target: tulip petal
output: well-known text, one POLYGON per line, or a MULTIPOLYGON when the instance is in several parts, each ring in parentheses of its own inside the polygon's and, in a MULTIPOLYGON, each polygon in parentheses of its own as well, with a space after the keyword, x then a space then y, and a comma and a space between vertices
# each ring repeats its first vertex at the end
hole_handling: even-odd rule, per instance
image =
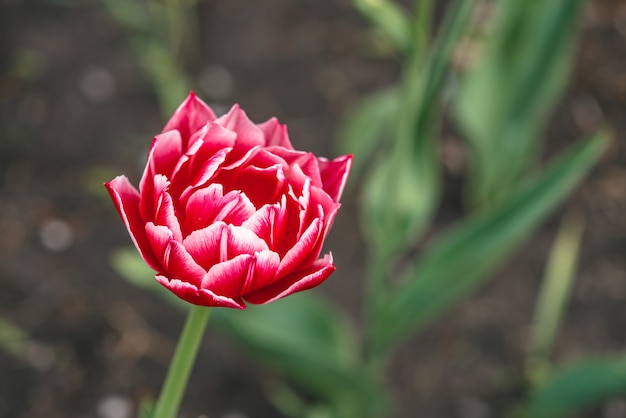
POLYGON ((215 179, 224 185, 225 190, 231 191, 235 190, 243 192, 255 207, 261 207, 266 204, 270 204, 274 203, 278 200, 279 196, 285 193, 287 187, 283 170, 281 165, 277 165, 265 168, 261 168, 252 166, 237 169, 232 173, 228 172, 224 172, 215 179))
POLYGON ((143 188, 140 193, 140 212, 141 216, 144 221, 154 220, 156 212, 158 208, 159 198, 163 192, 170 184, 169 180, 164 175, 158 174, 146 180, 143 184, 143 188))
POLYGON ((242 291, 242 295, 252 292, 269 285, 275 281, 275 275, 280 263, 280 258, 278 254, 269 250, 265 250, 255 253, 254 273, 249 276, 248 279, 244 285, 242 291))
POLYGON ((170 240, 164 254, 165 266, 164 266, 168 277, 190 283, 197 286, 201 283, 202 277, 206 274, 206 270, 201 267, 192 257, 181 243, 174 240, 170 240))
POLYGON ((280 156, 290 168, 290 173, 289 177, 290 181, 297 181, 297 184, 302 184, 304 178, 307 177, 311 179, 313 185, 320 187, 324 186, 323 185, 320 174, 319 160, 314 154, 307 152, 286 149, 281 147, 268 147, 265 151, 274 155, 280 156))
POLYGON ((144 172, 142 179, 146 176, 153 176, 156 174, 162 174, 171 180, 174 169, 179 160, 183 155, 183 147, 181 137, 179 131, 169 131, 158 135, 154 138, 152 144, 148 157, 147 167, 144 172))
POLYGON ((144 227, 144 223, 141 218, 139 207, 139 193, 129 181, 124 175, 115 178, 109 182, 104 183, 115 205, 118 212, 127 228, 132 240, 142 257, 151 268, 157 271, 162 269, 161 264, 153 252, 147 239, 144 227))
MULTIPOLYGON (((148 222, 145 226, 146 234, 151 247, 157 259, 162 260, 164 259, 166 250, 170 240, 172 240, 173 235, 171 231, 168 227, 156 225, 152 222, 148 222)), ((163 268, 157 270, 163 272, 163 268)))
POLYGON ((202 280, 202 288, 217 294, 229 297, 240 297, 246 283, 253 279, 255 256, 248 254, 241 254, 234 258, 214 265, 206 274, 202 280))
POLYGON ((352 155, 345 155, 337 158, 331 161, 323 158, 318 158, 322 182, 324 191, 336 202, 338 202, 343 192, 348 176, 352 162, 352 155))
POLYGON ((172 197, 165 189, 161 194, 158 201, 158 205, 155 218, 155 224, 166 226, 172 231, 173 238, 178 241, 182 241, 182 232, 172 197))
POLYGON ((183 150, 187 150, 188 142, 193 133, 199 130, 208 122, 214 121, 216 117, 212 110, 200 99, 196 95, 193 91, 190 93, 183 103, 179 106, 165 126, 163 132, 174 130, 179 131, 182 139, 183 150))
POLYGON ((250 120, 244 111, 240 108, 238 104, 234 104, 228 113, 220 117, 215 121, 225 128, 237 133, 236 146, 237 147, 248 149, 257 146, 265 146, 265 140, 263 131, 252 122, 250 120))
POLYGON ((260 238, 248 229, 231 225, 227 225, 222 222, 216 222, 206 228, 192 232, 183 242, 183 244, 189 253, 199 265, 208 270, 217 264, 234 258, 240 255, 245 254, 252 255, 259 251, 268 250, 267 244, 260 238))
POLYGON ((279 238, 284 237, 284 233, 286 225, 286 196, 282 195, 280 204, 264 205, 245 221, 241 226, 250 230, 258 237, 264 240, 270 249, 276 250, 279 238))
POLYGON ((219 184, 210 184, 205 188, 195 191, 189 198, 186 204, 186 210, 184 228, 189 234, 193 231, 201 229, 217 221, 222 221, 228 224, 240 225, 255 213, 255 207, 243 193, 236 191, 232 191, 223 196, 223 186, 219 184))
POLYGON ((217 168, 225 159, 235 145, 237 134, 228 130, 216 123, 210 123, 203 129, 203 133, 200 137, 202 143, 194 152, 189 154, 190 160, 189 172, 194 180, 194 185, 198 185, 207 181, 215 172, 217 168))
POLYGON ((215 307, 225 307, 241 309, 245 309, 246 307, 241 298, 233 298, 217 295, 209 290, 205 289, 201 289, 189 283, 176 279, 170 279, 161 275, 156 275, 157 281, 180 298, 190 303, 197 305, 215 307))
POLYGON ((222 254, 222 257, 227 256, 224 258, 229 259, 240 254, 253 254, 256 252, 269 249, 265 241, 246 228, 230 225, 228 225, 228 231, 227 254, 222 254))
POLYGON ((271 302, 297 292, 309 289, 319 285, 329 277, 335 269, 333 263, 332 256, 329 254, 322 259, 318 260, 312 264, 301 270, 296 271, 284 278, 272 284, 253 292, 243 295, 245 301, 254 304, 263 304, 271 302))
POLYGON ((217 222, 203 229, 195 231, 184 239, 183 244, 188 252, 193 257, 195 261, 207 271, 214 265, 222 261, 221 258, 222 237, 226 234, 227 225, 222 222, 217 222))
POLYGON ((265 139, 265 146, 275 146, 282 147, 288 149, 293 150, 293 147, 290 141, 287 131, 287 126, 279 123, 277 119, 273 117, 265 122, 257 125, 258 128, 263 132, 265 139))
POLYGON ((317 258, 315 251, 317 247, 322 247, 317 245, 321 235, 321 221, 317 219, 311 223, 298 240, 287 252, 282 258, 281 263, 277 272, 276 276, 280 278, 288 274, 297 269, 306 258, 313 256, 317 258))

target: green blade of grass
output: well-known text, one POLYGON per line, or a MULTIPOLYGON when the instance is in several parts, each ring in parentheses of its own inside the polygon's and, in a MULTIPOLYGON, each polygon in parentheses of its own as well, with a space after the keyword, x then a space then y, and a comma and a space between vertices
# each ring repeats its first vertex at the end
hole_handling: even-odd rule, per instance
POLYGON ((575 274, 577 262, 583 231, 583 219, 578 215, 571 214, 565 217, 563 221, 550 255, 549 261, 542 287, 539 294, 531 333, 528 366, 531 380, 540 380, 542 372, 549 364, 549 355, 568 299, 575 274))

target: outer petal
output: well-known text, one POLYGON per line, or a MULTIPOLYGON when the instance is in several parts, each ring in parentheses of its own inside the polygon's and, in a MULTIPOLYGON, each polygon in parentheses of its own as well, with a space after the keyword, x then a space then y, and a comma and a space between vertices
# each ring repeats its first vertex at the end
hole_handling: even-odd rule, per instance
POLYGON ((245 285, 248 281, 253 280, 255 257, 249 254, 242 254, 234 258, 215 265, 207 272, 202 281, 202 288, 220 295, 231 297, 240 297, 245 285))
MULTIPOLYGON (((310 257, 312 253, 318 251, 321 246, 317 244, 320 240, 322 228, 321 221, 317 218, 305 231, 296 243, 283 257, 280 265, 276 274, 279 278, 284 276, 299 268, 304 260, 310 257)), ((314 255, 315 259, 319 253, 314 255)))
POLYGON ((157 209, 158 209, 159 198, 164 191, 170 184, 169 180, 164 175, 158 174, 153 177, 148 178, 142 183, 143 187, 140 191, 140 211, 142 219, 146 222, 155 219, 157 209))
POLYGON ((244 285, 241 294, 246 294, 258 290, 275 282, 275 275, 280 263, 280 258, 278 254, 272 251, 266 250, 255 253, 254 273, 249 276, 249 280, 244 285))
MULTIPOLYGON (((146 234, 151 247, 161 266, 164 266, 165 253, 169 243, 172 239, 173 235, 170 229, 165 226, 159 226, 149 221, 145 226, 146 234)), ((165 272, 164 267, 162 267, 156 271, 165 272)))
POLYGON ((167 288, 180 298, 190 303, 203 306, 224 307, 236 308, 241 309, 245 309, 246 307, 241 298, 233 298, 217 295, 209 290, 205 289, 201 289, 189 283, 187 283, 177 279, 170 279, 161 275, 156 275, 157 281, 167 288))
POLYGON ((190 92, 185 101, 181 104, 167 123, 163 130, 165 132, 172 130, 179 130, 182 139, 183 151, 187 148, 189 139, 193 133, 202 128, 208 122, 214 121, 216 117, 212 110, 202 100, 198 98, 194 92, 190 92))
POLYGON ((323 188, 335 202, 338 202, 340 198, 346 183, 352 162, 352 155, 348 155, 339 157, 331 161, 321 158, 318 159, 323 188))
POLYGON ((108 182, 105 185, 122 219, 128 230, 132 240, 143 258, 150 267, 157 271, 162 270, 162 266, 153 252, 145 234, 144 225, 140 215, 139 204, 139 193, 132 185, 125 176, 119 176, 108 182))
POLYGON ((196 286, 200 285, 202 278, 206 272, 192 257, 181 243, 171 240, 169 242, 164 254, 165 264, 165 269, 168 277, 186 282, 196 286))
POLYGON ((243 295, 243 297, 247 302, 255 304, 263 304, 271 302, 294 293, 312 288, 320 284, 329 277, 335 269, 332 259, 332 255, 328 254, 322 259, 318 260, 307 268, 294 272, 288 276, 272 284, 253 292, 243 295))
POLYGON ((227 225, 222 222, 216 222, 203 229, 195 231, 185 238, 183 244, 195 261, 207 271, 214 265, 221 261, 222 245, 222 240, 227 238, 227 225))

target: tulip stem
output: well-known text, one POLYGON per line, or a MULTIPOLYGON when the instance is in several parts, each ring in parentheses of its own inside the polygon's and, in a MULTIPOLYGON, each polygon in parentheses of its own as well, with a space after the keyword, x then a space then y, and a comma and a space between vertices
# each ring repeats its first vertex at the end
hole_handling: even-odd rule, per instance
POLYGON ((176 415, 186 388, 188 379, 198 351, 210 312, 209 308, 202 306, 193 305, 190 310, 170 366, 167 375, 154 411, 153 418, 174 418, 176 415))

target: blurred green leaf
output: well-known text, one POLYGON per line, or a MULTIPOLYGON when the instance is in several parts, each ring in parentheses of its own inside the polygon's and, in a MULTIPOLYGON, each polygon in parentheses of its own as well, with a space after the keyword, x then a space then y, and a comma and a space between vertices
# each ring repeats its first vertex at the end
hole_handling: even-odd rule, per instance
POLYGON ((488 37, 482 54, 475 58, 476 64, 464 78, 455 103, 455 114, 470 143, 473 154, 473 167, 470 180, 470 197, 474 205, 493 208, 511 192, 536 158, 539 135, 549 111, 567 80, 577 19, 580 15, 582 0, 549 0, 541 2, 521 1, 505 1, 493 3, 499 20, 495 30, 488 37))
POLYGON ((26 351, 30 337, 27 333, 20 328, 4 318, 0 317, 0 348, 9 353, 19 358, 21 358, 26 351))
POLYGON ((372 154, 379 150, 382 142, 389 142, 389 138, 394 130, 392 126, 400 105, 399 91, 396 87, 375 93, 361 100, 350 112, 344 120, 339 132, 338 146, 341 153, 352 153, 354 157, 351 172, 351 179, 357 177, 368 164, 372 163, 372 154))
POLYGON ((570 214, 564 218, 555 242, 551 251, 546 273, 538 299, 531 333, 528 366, 531 379, 536 380, 541 380, 543 371, 548 369, 550 352, 568 299, 575 274, 578 256, 583 232, 583 219, 578 215, 570 214))
POLYGON ((116 21, 130 29, 136 31, 150 32, 153 28, 153 22, 148 10, 137 0, 102 0, 109 13, 116 21))
POLYGON ((612 359, 600 359, 586 360, 568 367, 556 373, 543 385, 532 393, 529 401, 522 414, 523 418, 556 418, 563 417, 579 409, 593 405, 611 397, 626 394, 626 359, 621 357, 612 359))
MULTIPOLYGON (((313 291, 301 293, 264 305, 249 305, 245 311, 222 308, 213 309, 210 323, 248 349, 252 356, 280 371, 293 382, 313 395, 332 404, 339 411, 351 411, 366 407, 375 410, 383 405, 382 395, 371 380, 361 371, 352 329, 341 313, 315 295, 313 291)), ((190 305, 175 296, 155 281, 153 272, 141 258, 133 246, 115 251, 112 256, 112 265, 117 272, 132 284, 155 293, 177 307, 187 309, 190 305)))
POLYGON ((27 49, 19 48, 10 59, 8 72, 13 75, 24 80, 33 81, 42 77, 46 70, 47 64, 45 57, 41 52, 33 49, 27 49))
POLYGON ((169 303, 186 311, 191 305, 176 296, 157 282, 155 278, 155 273, 145 262, 141 257, 135 247, 125 247, 114 250, 110 257, 112 267, 121 277, 131 284, 137 287, 153 293, 163 298, 169 303))
POLYGON ((215 318, 222 330, 248 348, 253 356, 280 370, 300 387, 321 398, 330 401, 340 412, 352 414, 363 406, 382 401, 376 398, 377 391, 373 384, 360 370, 353 332, 348 323, 343 318, 342 314, 309 291, 288 297, 266 305, 248 307, 247 311, 215 310, 215 318))
POLYGON ((390 39, 399 51, 405 52, 409 50, 411 46, 409 22, 406 17, 407 13, 391 1, 383 0, 353 0, 354 7, 370 20, 372 24, 390 39))
MULTIPOLYGON (((436 142, 436 129, 440 121, 440 95, 450 64, 452 53, 468 23, 474 0, 464 0, 455 4, 443 25, 436 43, 423 68, 421 51, 412 51, 403 76, 401 103, 399 104, 396 135, 391 154, 374 166, 366 183, 364 193, 363 227, 375 251, 391 254, 398 252, 417 240, 430 220, 437 205, 440 191, 440 178, 436 142)), ((422 40, 422 34, 415 32, 416 42, 422 40)))
POLYGON ((138 418, 153 418, 155 410, 155 404, 154 400, 150 399, 145 399, 140 402, 138 409, 138 415, 137 413, 138 418))
POLYGON ((492 214, 473 219, 445 236, 429 248, 415 268, 409 271, 403 283, 385 303, 385 307, 374 320, 373 331, 374 352, 379 352, 424 326, 441 314, 453 304, 478 286, 497 265, 520 244, 581 179, 599 157, 607 141, 606 135, 601 133, 590 140, 576 146, 555 162, 537 179, 520 188, 508 201, 492 214))

